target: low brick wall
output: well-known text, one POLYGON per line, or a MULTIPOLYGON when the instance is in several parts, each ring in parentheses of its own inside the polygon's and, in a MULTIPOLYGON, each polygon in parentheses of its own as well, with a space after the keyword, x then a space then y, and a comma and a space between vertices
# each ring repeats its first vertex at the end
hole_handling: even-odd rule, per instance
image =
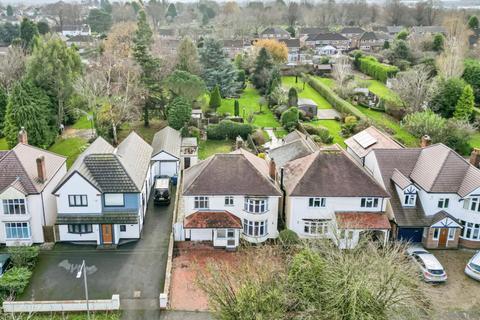
MULTIPOLYGON (((5 301, 3 304, 4 313, 30 313, 53 312, 72 312, 87 311, 87 305, 86 300, 63 300, 58 301, 5 301)), ((99 300, 88 300, 88 309, 91 311, 112 311, 120 309, 120 295, 113 295, 111 299, 99 300)))

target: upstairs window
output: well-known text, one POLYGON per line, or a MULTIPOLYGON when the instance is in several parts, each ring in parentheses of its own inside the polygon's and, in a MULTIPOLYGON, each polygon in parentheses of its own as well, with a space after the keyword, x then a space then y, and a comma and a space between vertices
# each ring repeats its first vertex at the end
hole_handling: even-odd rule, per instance
POLYGON ((470 209, 471 211, 475 211, 480 212, 480 207, 479 202, 480 202, 478 197, 474 197, 476 198, 471 198, 470 201, 470 209))
POLYGON ((108 193, 104 195, 104 200, 106 208, 107 207, 123 207, 124 205, 124 195, 121 193, 108 193))
POLYGON ((88 206, 87 195, 70 195, 68 196, 69 202, 69 206, 72 207, 84 207, 88 206))
POLYGON ((250 213, 263 213, 267 211, 268 210, 267 205, 267 200, 265 199, 251 198, 245 198, 244 209, 246 211, 250 213))
POLYGON ((438 201, 438 208, 448 208, 449 204, 449 198, 440 198, 438 201))
POLYGON ((25 199, 5 199, 7 200, 3 200, 3 206, 4 214, 26 214, 26 210, 25 199))
POLYGON ((234 197, 232 196, 226 196, 225 199, 225 206, 233 206, 234 204, 234 197))
POLYGON ((364 208, 377 208, 379 203, 378 198, 361 198, 361 207, 364 208))
POLYGON ((326 203, 326 198, 321 198, 317 197, 315 198, 309 198, 309 207, 325 207, 326 203))
POLYGON ((199 196, 194 198, 194 209, 208 209, 209 207, 209 198, 204 196, 199 196))
POLYGON ((414 194, 407 194, 405 195, 404 196, 404 206, 414 206, 416 201, 416 195, 414 194))

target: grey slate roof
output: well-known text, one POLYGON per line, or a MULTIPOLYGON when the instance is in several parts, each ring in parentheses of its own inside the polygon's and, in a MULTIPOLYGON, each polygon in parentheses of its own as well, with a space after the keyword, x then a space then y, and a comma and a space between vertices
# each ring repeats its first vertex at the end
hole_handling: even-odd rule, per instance
POLYGON ((155 134, 153 139, 152 144, 153 151, 152 156, 156 156, 159 152, 164 151, 170 154, 175 157, 180 158, 180 150, 182 137, 179 131, 174 129, 168 126, 159 131, 155 134))
POLYGON ((36 194, 42 192, 45 187, 51 180, 51 179, 66 162, 66 158, 64 157, 36 147, 24 144, 17 144, 11 151, 1 151, 0 156, 0 192, 11 186, 15 187, 20 191, 26 194, 36 194), (41 156, 44 156, 47 179, 43 184, 38 178, 36 159, 41 156))
POLYGON ((361 34, 366 31, 359 27, 345 27, 339 32, 342 34, 361 34))
POLYGON ((113 213, 105 212, 100 215, 92 214, 74 214, 76 215, 68 214, 58 214, 56 221, 56 224, 73 224, 96 223, 105 223, 130 224, 134 224, 138 223, 138 214, 134 213, 117 212, 113 213))
POLYGON ((329 32, 329 28, 327 27, 306 27, 304 28, 300 28, 299 30, 299 34, 306 34, 306 35, 323 33, 328 32, 329 32))
POLYGON ((314 35, 311 35, 305 40, 308 41, 348 41, 349 39, 345 37, 341 34, 339 33, 335 33, 330 32, 326 33, 322 33, 314 35))
POLYGON ((298 98, 298 106, 306 105, 309 106, 317 106, 317 102, 316 104, 313 100, 306 98, 298 98))
POLYGON ((289 48, 300 48, 300 39, 296 38, 292 38, 294 39, 280 39, 279 42, 284 42, 288 49, 289 48))
POLYGON ((268 153, 269 157, 275 161, 278 170, 286 165, 290 161, 300 158, 304 157, 314 152, 304 140, 300 139, 285 144, 276 148, 269 150, 268 153))
POLYGON ((285 30, 281 28, 275 27, 271 27, 264 29, 261 33, 261 35, 265 35, 272 34, 285 36, 289 37, 290 35, 290 33, 285 30))
POLYGON ((240 149, 227 154, 216 154, 185 170, 184 175, 183 196, 206 195, 235 195, 258 196, 280 196, 281 193, 278 187, 269 177, 269 168, 266 160, 262 159, 243 149, 240 149))
POLYGON ((70 169, 67 174, 57 186, 54 192, 58 190, 61 185, 75 173, 79 173, 100 191, 105 193, 112 192, 141 192, 150 163, 152 148, 140 137, 133 131, 116 149, 101 137, 99 137, 80 155, 70 169))
POLYGON ((446 33, 446 29, 442 26, 416 26, 412 27, 412 33, 446 33))
POLYGON ((349 158, 343 150, 322 150, 314 153, 305 157, 291 161, 285 166, 284 173, 284 183, 287 194, 291 196, 314 196, 337 197, 389 197, 388 193, 379 185, 355 163, 349 158))
POLYGON ((376 32, 364 32, 360 38, 360 41, 367 41, 374 40, 378 40, 378 39, 375 33, 376 32))

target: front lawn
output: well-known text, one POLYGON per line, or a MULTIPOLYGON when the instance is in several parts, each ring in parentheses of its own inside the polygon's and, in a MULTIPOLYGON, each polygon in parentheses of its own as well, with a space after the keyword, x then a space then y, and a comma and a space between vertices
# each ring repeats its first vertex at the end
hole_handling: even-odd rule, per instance
POLYGON ((331 109, 332 107, 330 103, 322 96, 307 83, 304 83, 301 77, 298 77, 298 81, 299 82, 295 83, 295 76, 286 76, 282 78, 282 85, 288 89, 294 86, 297 90, 299 98, 307 98, 312 100, 317 103, 319 109, 331 109))
POLYGON ((361 106, 355 106, 363 113, 373 120, 374 123, 389 129, 393 132, 393 137, 408 147, 417 147, 419 142, 418 139, 401 127, 399 122, 395 119, 387 114, 383 112, 374 110, 361 106))
POLYGON ((339 121, 333 120, 317 120, 309 122, 306 123, 317 127, 322 127, 327 128, 331 136, 333 136, 333 143, 337 143, 344 148, 345 148, 344 138, 340 135, 341 129, 341 124, 339 121))
POLYGON ((47 150, 67 157, 67 168, 69 168, 80 154, 80 153, 84 151, 87 145, 87 141, 83 139, 78 137, 74 137, 65 139, 59 137, 55 143, 47 150))
POLYGON ((225 140, 200 140, 199 142, 199 146, 198 155, 200 160, 206 159, 207 158, 217 153, 228 153, 232 151, 233 143, 233 142, 225 140))
MULTIPOLYGON (((239 112, 240 110, 240 116, 247 120, 250 113, 254 113, 254 119, 252 124, 259 127, 280 127, 281 125, 273 114, 271 110, 265 105, 260 107, 259 102, 261 97, 255 88, 249 85, 244 91, 241 96, 238 100, 240 105, 239 112)), ((228 113, 233 116, 234 114, 234 103, 235 99, 222 99, 222 105, 217 110, 218 113, 228 113)))

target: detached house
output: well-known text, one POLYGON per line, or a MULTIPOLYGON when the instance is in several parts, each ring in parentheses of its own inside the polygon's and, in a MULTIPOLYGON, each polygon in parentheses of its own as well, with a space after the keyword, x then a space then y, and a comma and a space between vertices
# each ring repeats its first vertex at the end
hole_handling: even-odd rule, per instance
POLYGON ((239 245, 240 238, 252 243, 259 243, 278 236, 277 225, 280 198, 282 194, 275 182, 275 169, 274 162, 269 162, 243 149, 239 149, 231 153, 225 154, 217 154, 185 170, 183 182, 181 189, 182 195, 180 207, 181 215, 174 227, 175 241, 212 241, 213 246, 234 249, 239 245))
POLYGON ((373 32, 364 32, 360 37, 358 40, 358 45, 359 49, 366 51, 369 51, 378 49, 383 47, 385 43, 388 39, 386 35, 382 35, 381 33, 373 32))
POLYGON ((390 193, 391 197, 387 210, 393 217, 394 227, 393 234, 394 238, 416 242, 422 242, 426 248, 455 248, 460 245, 465 247, 479 249, 480 245, 480 171, 478 167, 480 160, 480 150, 476 149, 472 154, 470 163, 454 151, 442 144, 436 144, 422 148, 402 149, 382 149, 374 150, 366 156, 365 162, 375 179, 390 193))
POLYGON ((285 208, 284 213, 287 228, 293 230, 302 238, 323 238, 332 239, 342 248, 350 248, 356 246, 361 238, 366 234, 385 243, 389 237, 390 227, 389 219, 385 213, 389 194, 355 163, 348 156, 343 150, 337 150, 321 150, 301 158, 288 162, 280 175, 280 182, 285 192, 285 208))
POLYGON ((275 27, 271 27, 264 29, 259 35, 260 38, 265 39, 287 39, 291 37, 290 33, 285 30, 281 28, 275 27))
POLYGON ((343 36, 351 40, 355 40, 359 39, 361 35, 366 31, 359 27, 344 27, 340 32, 343 36))
POLYGON ((300 43, 300 39, 296 38, 298 39, 281 39, 278 41, 285 43, 286 46, 288 51, 288 63, 291 64, 298 64, 302 62, 303 62, 302 56, 300 52, 301 45, 300 43))
POLYGON ((102 138, 98 138, 79 156, 66 175, 52 192, 57 198, 57 208, 56 233, 57 241, 79 243, 91 243, 103 246, 115 246, 123 242, 140 239, 142 230, 150 188, 150 163, 152 148, 140 137, 133 131, 116 149, 102 138))
POLYGON ((322 33, 308 36, 305 41, 306 45, 313 48, 317 48, 317 52, 321 48, 327 46, 331 46, 340 51, 344 51, 350 49, 351 40, 338 33, 332 33, 322 33))
POLYGON ((0 243, 7 245, 30 245, 34 243, 53 242, 53 228, 57 211, 55 198, 51 192, 66 173, 66 158, 27 144, 26 133, 21 131, 21 142, 10 151, 0 151, 0 200, 2 204, 0 208, 1 225, 0 230, 0 243))

